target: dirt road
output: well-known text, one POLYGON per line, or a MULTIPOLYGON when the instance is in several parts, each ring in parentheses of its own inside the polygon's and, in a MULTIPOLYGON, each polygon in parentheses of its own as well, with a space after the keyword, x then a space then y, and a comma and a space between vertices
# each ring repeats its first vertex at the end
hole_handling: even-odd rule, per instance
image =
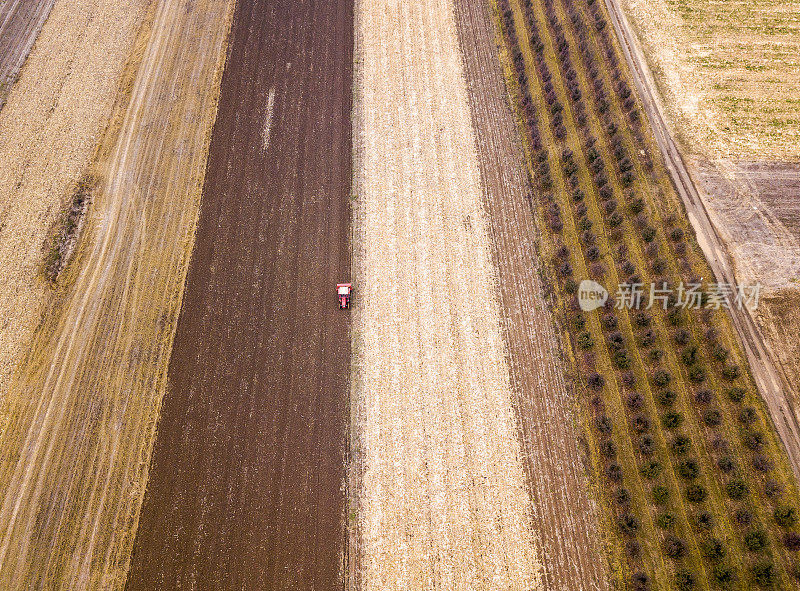
POLYGON ((0 110, 4 104, 6 97, 28 55, 32 48, 39 33, 51 10, 55 0, 5 0, 0 6, 0 110))
POLYGON ((214 129, 197 237, 169 370, 169 389, 165 398, 127 586, 130 591, 178 588, 340 590, 343 581, 344 497, 350 344, 348 330, 349 314, 336 309, 335 283, 350 277, 350 207, 353 20, 352 0, 241 0, 237 3, 216 123, 214 129))
MULTIPOLYGON (((734 269, 723 240, 711 220, 709 214, 670 132, 656 97, 655 84, 643 56, 637 46, 634 34, 616 0, 605 0, 624 53, 633 74, 635 82, 670 176, 685 206, 701 247, 719 282, 737 284, 734 269)), ((784 388, 782 377, 765 347, 760 330, 748 311, 733 308, 731 312, 731 317, 744 348, 760 393, 766 403, 788 455, 796 477, 800 479, 800 411, 784 388)))
MULTIPOLYGON (((45 129, 56 126, 55 138, 65 142, 55 148, 46 143, 49 166, 74 166, 74 155, 63 153, 71 138, 99 148, 95 171, 101 180, 92 197, 87 226, 75 261, 66 270, 56 304, 49 310, 12 382, 3 408, 6 425, 0 438, 0 589, 119 589, 124 583, 144 486, 173 335, 199 208, 199 200, 231 8, 229 0, 180 0, 154 4, 121 82, 117 102, 105 139, 80 136, 81 125, 62 130, 57 126, 85 116, 94 121, 94 104, 89 111, 76 109, 84 98, 80 91, 86 56, 79 53, 71 68, 77 80, 57 69, 64 86, 57 109, 45 129)), ((99 42, 111 20, 135 18, 134 3, 94 2, 94 7, 76 3, 57 4, 39 40, 45 38, 56 17, 64 32, 87 26, 69 10, 88 11, 93 22, 77 48, 98 57, 90 44, 99 42)), ((120 57, 102 55, 103 46, 95 50, 110 61, 90 62, 114 70, 120 57)), ((0 117, 11 114, 15 99, 7 104, 0 117)), ((25 67, 29 74, 39 44, 25 67)), ((39 168, 35 166, 26 177, 27 183, 39 168)), ((39 193, 25 193, 22 203, 39 193)), ((17 83, 27 84, 27 75, 17 83)))
POLYGON ((540 568, 515 409, 500 321, 500 309, 473 126, 452 0, 360 0, 357 4, 357 62, 355 126, 357 215, 355 225, 357 282, 362 288, 354 317, 354 392, 358 429, 356 445, 360 481, 358 507, 361 589, 485 589, 532 590, 541 587, 540 568))
POLYGON ((533 502, 533 525, 539 536, 539 552, 543 568, 543 581, 546 589, 593 590, 607 589, 609 584, 603 551, 599 538, 599 508, 589 494, 582 454, 578 444, 581 418, 577 414, 575 400, 565 382, 566 367, 551 312, 547 308, 535 245, 538 236, 529 201, 525 197, 529 189, 515 120, 509 104, 488 3, 456 0, 455 8, 469 91, 495 262, 498 272, 501 313, 519 419, 526 470, 533 502))

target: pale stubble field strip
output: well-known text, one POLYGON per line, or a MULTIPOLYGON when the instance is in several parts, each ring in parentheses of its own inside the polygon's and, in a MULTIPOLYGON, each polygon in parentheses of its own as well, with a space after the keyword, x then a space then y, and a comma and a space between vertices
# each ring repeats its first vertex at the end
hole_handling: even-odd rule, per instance
POLYGON ((501 332, 499 306, 474 136, 452 2, 444 0, 371 2, 363 0, 357 4, 357 57, 355 137, 355 276, 359 300, 354 316, 354 389, 359 491, 359 572, 362 588, 533 589, 540 585, 540 574, 509 374, 501 332))

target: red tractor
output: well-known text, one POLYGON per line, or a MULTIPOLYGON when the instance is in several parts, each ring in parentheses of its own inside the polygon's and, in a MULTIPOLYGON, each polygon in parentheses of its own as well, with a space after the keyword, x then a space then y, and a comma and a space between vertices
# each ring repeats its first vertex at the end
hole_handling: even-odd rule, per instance
POLYGON ((344 283, 342 284, 337 284, 337 292, 339 303, 339 308, 344 310, 345 309, 349 309, 350 305, 350 301, 352 289, 352 283, 344 283))

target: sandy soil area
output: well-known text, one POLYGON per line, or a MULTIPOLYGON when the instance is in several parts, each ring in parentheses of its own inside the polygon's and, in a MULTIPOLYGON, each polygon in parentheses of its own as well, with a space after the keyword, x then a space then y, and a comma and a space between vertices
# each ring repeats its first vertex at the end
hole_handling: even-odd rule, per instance
POLYGON ((349 313, 338 309, 335 285, 350 278, 351 121, 353 50, 353 0, 240 0, 237 4, 210 151, 199 224, 168 374, 168 382, 127 585, 128 591, 183 589, 341 591, 343 587, 349 361, 349 313))
POLYGON ((0 110, 4 104, 6 98, 35 42, 37 37, 53 6, 55 0, 35 0, 31 1, 13 0, 4 0, 0 5, 0 110))
POLYGON ((109 121, 127 59, 132 51, 149 2, 142 0, 121 4, 115 0, 59 0, 54 6, 23 71, 0 114, 0 278, 0 369, 0 400, 5 396, 10 375, 49 301, 50 291, 39 277, 46 238, 77 181, 88 169, 101 136, 109 121))
POLYGON ((354 394, 356 398, 357 454, 360 487, 358 511, 361 588, 366 589, 535 589, 541 585, 541 576, 511 385, 502 334, 497 287, 470 108, 452 0, 425 0, 416 2, 360 0, 357 4, 357 56, 355 134, 356 164, 355 268, 359 302, 354 312, 354 394))
POLYGON ((578 401, 565 381, 566 364, 540 275, 540 262, 535 247, 539 237, 526 195, 530 191, 514 116, 508 101, 489 3, 476 3, 469 0, 457 0, 455 4, 458 28, 464 59, 495 262, 498 272, 502 322, 508 349, 515 403, 522 428, 524 460, 533 502, 534 529, 539 533, 539 554, 543 568, 543 582, 546 589, 593 590, 608 589, 609 581, 600 537, 599 508, 589 494, 585 466, 589 463, 578 443, 583 418, 576 406, 578 401))
POLYGON ((628 16, 653 70, 675 134, 689 150, 709 156, 776 161, 800 159, 800 132, 797 119, 800 91, 800 29, 797 0, 727 1, 689 0, 678 2, 666 0, 621 0, 621 4, 628 16))
MULTIPOLYGON (((157 4, 133 54, 139 57, 118 88, 120 73, 148 3, 58 1, 0 118, 0 152, 14 156, 3 163, 3 191, 22 183, 11 195, 3 192, 6 225, 0 239, 4 253, 20 252, 2 259, 2 311, 34 308, 44 289, 33 283, 43 235, 68 185, 84 170, 103 132, 103 123, 119 89, 121 94, 94 167, 99 179, 76 258, 64 273, 62 293, 38 330, 10 387, 3 412, 6 425, 0 437, 0 587, 11 589, 114 589, 123 584, 145 482, 156 419, 165 382, 167 364, 198 213, 200 191, 232 3, 225 0, 185 0, 157 4), (31 118, 19 122, 22 108, 31 118), (31 199, 10 199, 21 194, 31 199)), ((23 318, 16 313, 3 334, 2 352, 32 324, 30 312, 23 318)))

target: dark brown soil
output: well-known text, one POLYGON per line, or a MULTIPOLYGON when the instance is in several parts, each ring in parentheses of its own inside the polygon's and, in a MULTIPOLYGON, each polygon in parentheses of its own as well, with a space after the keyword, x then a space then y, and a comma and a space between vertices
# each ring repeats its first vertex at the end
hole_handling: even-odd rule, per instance
POLYGON ((169 389, 165 397, 127 585, 128 590, 178 589, 341 589, 343 576, 345 473, 350 341, 348 313, 337 310, 335 283, 349 278, 353 0, 241 0, 236 7, 218 116, 213 133, 197 238, 169 370, 169 389))

